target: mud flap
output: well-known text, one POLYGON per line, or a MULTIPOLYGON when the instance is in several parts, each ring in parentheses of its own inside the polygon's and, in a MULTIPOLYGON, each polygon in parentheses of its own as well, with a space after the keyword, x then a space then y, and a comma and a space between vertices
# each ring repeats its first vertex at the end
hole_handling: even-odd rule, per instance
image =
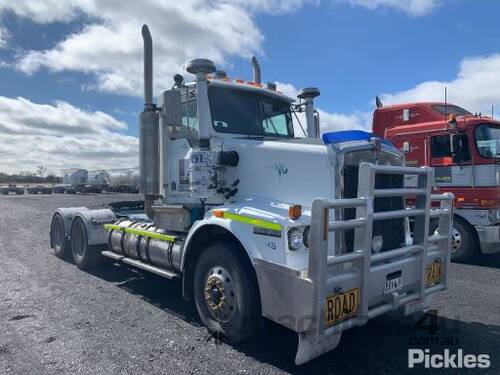
POLYGON ((305 363, 323 354, 336 348, 340 342, 341 337, 341 333, 340 333, 325 337, 322 341, 316 344, 312 342, 312 338, 306 333, 298 333, 299 337, 298 347, 295 362, 296 365, 300 365, 305 363))

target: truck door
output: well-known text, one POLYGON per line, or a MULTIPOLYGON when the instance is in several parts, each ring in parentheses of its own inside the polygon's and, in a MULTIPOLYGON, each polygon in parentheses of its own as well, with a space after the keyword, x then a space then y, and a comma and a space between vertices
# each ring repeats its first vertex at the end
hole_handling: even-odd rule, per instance
POLYGON ((430 137, 431 155, 430 165, 435 168, 435 181, 438 186, 449 187, 473 187, 473 169, 471 163, 471 154, 470 154, 468 138, 465 136, 461 138, 460 150, 456 151, 460 153, 460 158, 455 157, 455 162, 453 157, 452 146, 450 142, 450 133, 433 135, 430 137))

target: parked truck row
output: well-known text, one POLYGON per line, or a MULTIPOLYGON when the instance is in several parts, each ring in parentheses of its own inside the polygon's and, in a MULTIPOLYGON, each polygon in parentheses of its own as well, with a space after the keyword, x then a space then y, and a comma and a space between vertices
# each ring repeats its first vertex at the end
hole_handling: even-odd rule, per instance
POLYGON ((125 205, 94 209, 82 207, 60 208, 53 215, 50 234, 51 246, 58 257, 70 259, 81 269, 98 267, 105 258, 160 275, 168 279, 181 279, 183 298, 194 301, 201 320, 209 331, 230 342, 240 342, 250 338, 262 327, 262 318, 267 318, 298 333, 298 346, 295 363, 302 364, 338 346, 342 332, 396 309, 407 315, 426 308, 431 297, 447 288, 453 216, 453 193, 436 194, 432 192, 434 177, 432 167, 406 167, 404 154, 383 138, 359 131, 319 133, 320 120, 313 101, 321 93, 315 88, 304 88, 295 99, 278 92, 274 83, 262 84, 259 63, 253 58, 253 81, 232 80, 208 59, 193 59, 186 68, 196 79, 188 83, 180 73, 174 76, 175 85, 160 94, 157 103, 153 102, 152 41, 148 27, 143 25, 144 59, 144 109, 140 116, 140 190, 144 197, 144 212, 124 211, 125 205), (299 112, 305 112, 305 136, 295 133, 293 122, 299 112), (410 177, 415 181, 411 188, 404 183, 410 177), (437 230, 431 233, 432 220, 437 222, 437 230))
POLYGON ((41 184, 31 185, 23 185, 9 184, 0 187, 0 194, 5 195, 13 194, 17 195, 30 194, 50 194, 54 193, 58 194, 97 193, 139 193, 139 168, 125 168, 118 169, 89 171, 85 169, 71 169, 64 171, 62 184, 52 185, 41 184))
POLYGON ((89 170, 78 168, 80 169, 71 169, 64 171, 63 178, 63 183, 58 185, 54 186, 54 193, 66 193, 70 194, 83 193, 97 193, 108 192, 131 193, 139 193, 139 168, 128 168, 104 170, 87 171, 89 170))

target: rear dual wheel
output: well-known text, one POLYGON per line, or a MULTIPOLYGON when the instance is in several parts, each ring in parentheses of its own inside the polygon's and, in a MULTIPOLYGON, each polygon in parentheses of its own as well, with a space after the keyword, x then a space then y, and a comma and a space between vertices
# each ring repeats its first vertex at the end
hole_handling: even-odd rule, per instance
POLYGON ((87 229, 83 220, 77 216, 72 222, 71 227, 70 244, 73 260, 77 267, 84 270, 93 268, 99 265, 101 258, 100 248, 94 245, 90 245, 88 241, 87 229))
POLYGON ((54 250, 56 256, 62 259, 69 259, 71 251, 69 242, 67 238, 65 233, 64 222, 62 216, 57 212, 53 217, 51 225, 51 229, 50 233, 51 239, 51 245, 54 250))

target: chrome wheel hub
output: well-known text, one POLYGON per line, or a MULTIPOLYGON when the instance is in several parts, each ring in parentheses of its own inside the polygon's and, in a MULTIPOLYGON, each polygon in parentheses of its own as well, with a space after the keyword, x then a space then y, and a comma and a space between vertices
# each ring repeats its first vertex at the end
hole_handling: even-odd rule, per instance
MULTIPOLYGON (((455 253, 461 250, 463 241, 462 242, 462 237, 460 233, 457 229, 453 228, 452 231, 451 251, 451 253, 455 253)), ((436 229, 434 233, 435 234, 439 234, 439 229, 436 229)))
POLYGON ((462 247, 462 238, 460 232, 454 228, 453 227, 452 234, 451 253, 454 253, 460 251, 462 247))
POLYGON ((214 318, 221 322, 228 322, 234 315, 236 307, 236 295, 232 278, 228 271, 221 267, 217 266, 210 269, 206 278, 204 294, 207 307, 214 318))

